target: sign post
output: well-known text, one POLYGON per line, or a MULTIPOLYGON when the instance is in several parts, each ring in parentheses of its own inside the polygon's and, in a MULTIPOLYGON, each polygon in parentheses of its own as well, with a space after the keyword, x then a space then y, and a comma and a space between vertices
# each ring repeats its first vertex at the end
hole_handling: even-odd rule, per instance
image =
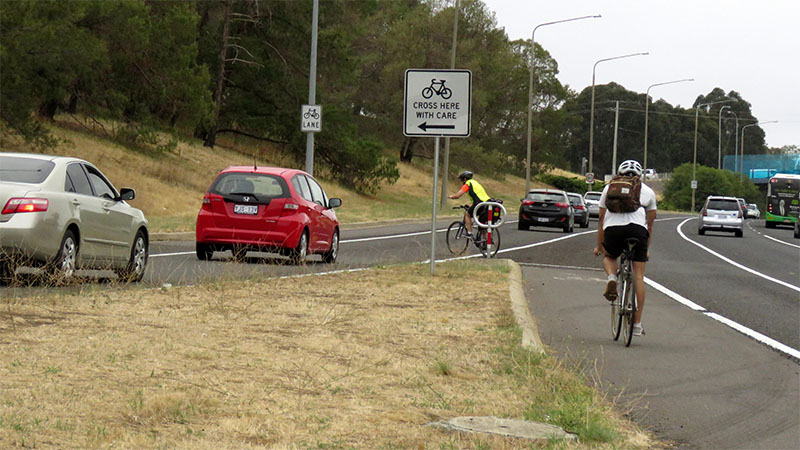
POLYGON ((434 275, 435 261, 436 204, 438 177, 439 143, 441 137, 469 137, 471 129, 471 72, 467 70, 451 70, 407 69, 405 75, 403 132, 406 137, 435 137, 433 195, 431 239, 431 275, 434 275))

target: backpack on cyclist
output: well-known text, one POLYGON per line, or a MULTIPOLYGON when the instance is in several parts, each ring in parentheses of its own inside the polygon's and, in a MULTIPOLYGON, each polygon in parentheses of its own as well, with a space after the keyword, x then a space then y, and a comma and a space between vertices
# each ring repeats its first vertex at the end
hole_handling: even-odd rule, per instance
POLYGON ((640 206, 641 180, 639 176, 615 175, 609 184, 606 196, 606 207, 610 212, 620 213, 633 212, 637 210, 640 206))

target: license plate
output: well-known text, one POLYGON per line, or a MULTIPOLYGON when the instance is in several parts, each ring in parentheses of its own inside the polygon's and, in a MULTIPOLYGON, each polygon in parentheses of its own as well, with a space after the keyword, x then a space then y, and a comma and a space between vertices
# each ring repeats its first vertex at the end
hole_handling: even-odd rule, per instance
POLYGON ((548 222, 549 220, 549 218, 538 218, 538 221, 541 222, 548 222))
POLYGON ((242 205, 236 204, 238 205, 234 205, 234 213, 239 214, 243 214, 254 215, 258 214, 258 205, 242 205))

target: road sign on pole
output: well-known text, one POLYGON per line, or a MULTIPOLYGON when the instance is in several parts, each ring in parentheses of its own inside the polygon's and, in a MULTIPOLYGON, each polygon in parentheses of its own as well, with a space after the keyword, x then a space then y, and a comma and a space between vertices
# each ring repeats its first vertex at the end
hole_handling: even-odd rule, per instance
POLYGON ((587 172, 585 176, 586 176, 586 183, 589 184, 593 184, 594 182, 594 173, 592 172, 587 172))
POLYGON ((321 121, 322 105, 302 105, 301 114, 301 132, 321 132, 321 121))
POLYGON ((408 69, 405 74, 404 117, 404 136, 435 136, 466 137, 470 136, 471 110, 471 72, 467 70, 444 70, 408 69))

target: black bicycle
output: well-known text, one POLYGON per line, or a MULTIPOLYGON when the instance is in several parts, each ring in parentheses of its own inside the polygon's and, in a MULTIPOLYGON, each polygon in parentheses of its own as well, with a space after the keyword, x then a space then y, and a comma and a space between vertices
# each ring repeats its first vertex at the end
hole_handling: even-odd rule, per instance
MULTIPOLYGON (((463 219, 461 220, 452 222, 448 228, 446 236, 447 247, 452 254, 456 256, 462 255, 467 249, 470 242, 474 243, 485 257, 494 257, 500 248, 500 234, 498 229, 494 228, 491 233, 491 242, 488 242, 488 237, 487 228, 474 226, 479 229, 474 236, 469 234, 463 219)), ((452 208, 468 210, 471 205, 460 205, 452 208)))
POLYGON ((630 346, 633 334, 634 317, 637 310, 635 289, 636 291, 636 281, 633 271, 633 252, 639 241, 635 238, 627 238, 625 241, 625 246, 620 258, 617 275, 617 298, 611 302, 611 313, 612 335, 614 340, 618 340, 622 332, 624 338, 624 342, 626 347, 630 346))

